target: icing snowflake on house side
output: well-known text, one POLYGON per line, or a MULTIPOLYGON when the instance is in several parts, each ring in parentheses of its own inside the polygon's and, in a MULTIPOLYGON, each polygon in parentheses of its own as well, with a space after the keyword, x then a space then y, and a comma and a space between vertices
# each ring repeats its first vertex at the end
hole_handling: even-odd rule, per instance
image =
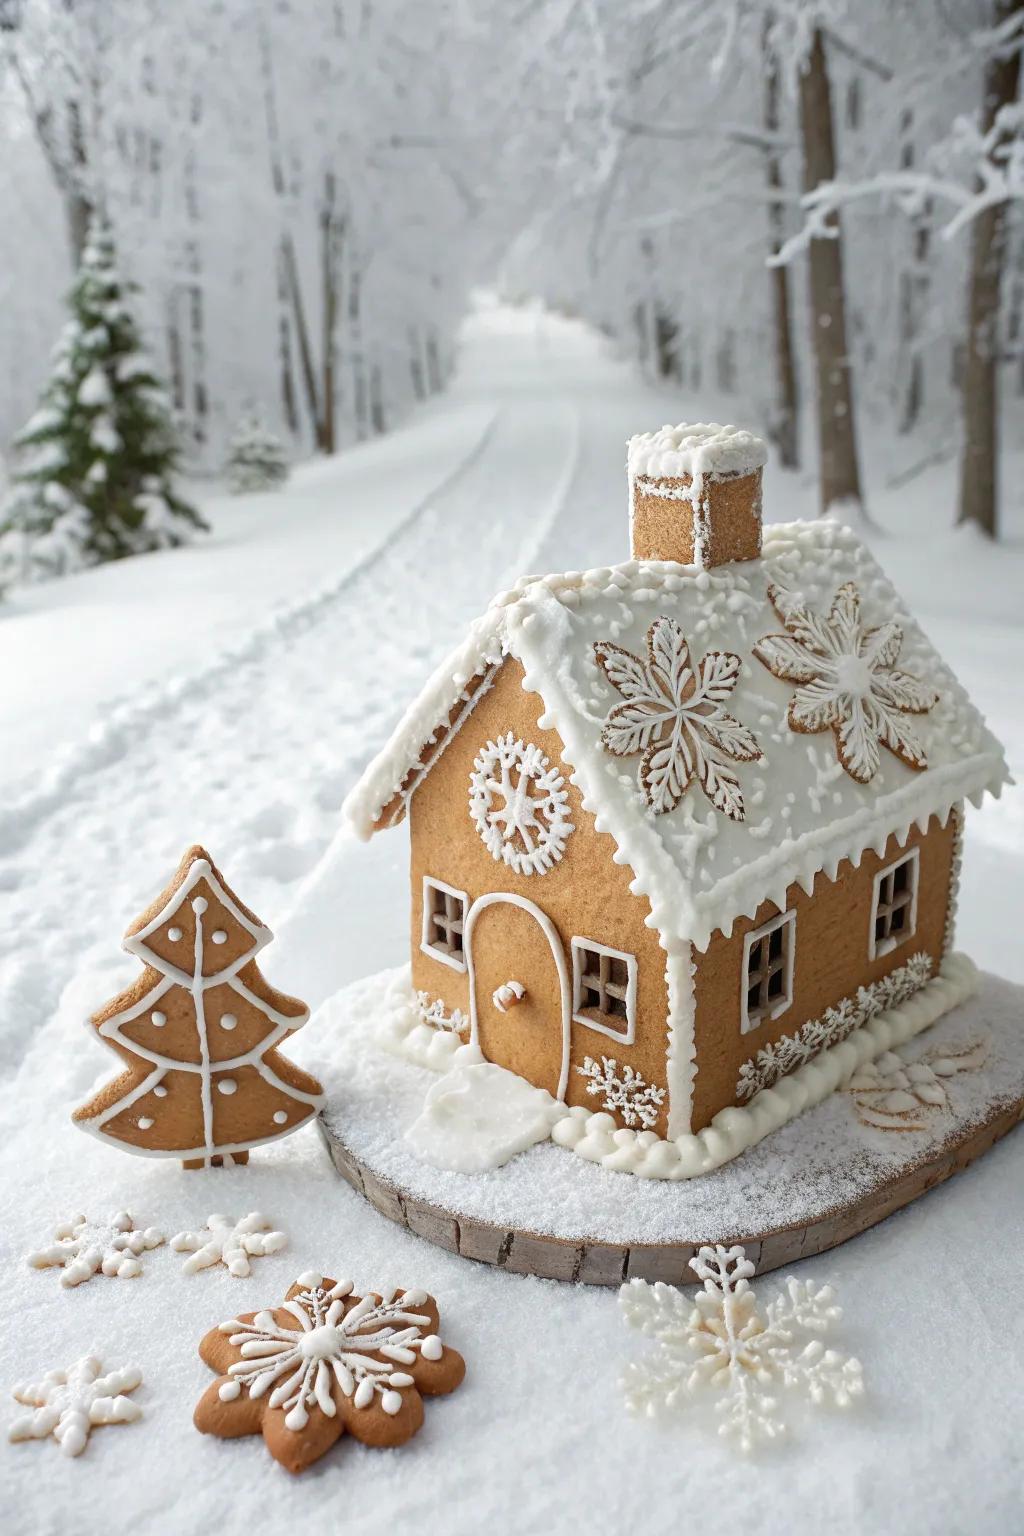
POLYGON ((692 1303, 679 1288, 633 1280, 619 1289, 620 1304, 628 1324, 659 1343, 659 1352, 627 1367, 624 1385, 628 1410, 651 1417, 679 1411, 690 1398, 703 1391, 714 1395, 719 1435, 735 1438, 745 1453, 761 1441, 775 1439, 787 1429, 778 1397, 784 1391, 814 1404, 846 1408, 864 1392, 861 1362, 825 1347, 820 1340, 843 1315, 831 1287, 788 1277, 784 1292, 761 1310, 748 1282, 755 1270, 741 1247, 703 1247, 689 1265, 704 1284, 692 1303))
POLYGON ((619 1113, 625 1126, 649 1129, 655 1125, 661 1107, 666 1097, 666 1089, 647 1083, 643 1076, 629 1065, 624 1066, 619 1077, 616 1060, 602 1056, 600 1064, 588 1055, 576 1072, 588 1079, 586 1091, 591 1096, 603 1096, 603 1109, 619 1113))
POLYGON ((118 1212, 107 1222, 92 1222, 83 1214, 76 1215, 55 1227, 51 1244, 28 1255, 27 1262, 34 1268, 60 1267, 63 1271, 59 1280, 64 1287, 72 1287, 89 1280, 98 1272, 108 1277, 135 1278, 142 1274, 144 1268, 139 1261, 139 1255, 165 1243, 164 1234, 154 1227, 139 1229, 128 1212, 118 1212))
POLYGON ((197 1405, 194 1422, 201 1431, 228 1436, 261 1431, 272 1454, 291 1471, 299 1472, 321 1456, 346 1431, 368 1445, 396 1445, 411 1437, 423 1423, 422 1396, 453 1391, 464 1375, 463 1359, 439 1339, 437 1305, 425 1291, 398 1289, 357 1297, 350 1281, 337 1282, 308 1271, 290 1289, 283 1305, 230 1320, 206 1334, 199 1354, 220 1376, 197 1405))
POLYGON ((190 1274, 222 1263, 234 1277, 244 1278, 251 1274, 250 1257, 263 1256, 283 1250, 287 1243, 286 1234, 272 1229, 270 1223, 261 1213, 253 1212, 237 1221, 226 1215, 210 1214, 205 1229, 198 1231, 182 1231, 171 1238, 170 1247, 177 1252, 185 1252, 191 1255, 182 1266, 183 1273, 190 1274))
POLYGON ((879 980, 860 987, 855 996, 844 997, 824 1011, 820 1017, 809 1021, 793 1034, 785 1035, 763 1047, 741 1066, 736 1087, 737 1102, 743 1102, 764 1088, 772 1087, 784 1076, 808 1061, 822 1050, 839 1043, 867 1021, 905 1001, 927 983, 934 969, 928 953, 918 952, 879 980))
POLYGON ((807 735, 832 729, 840 763, 851 777, 863 785, 871 781, 880 766, 880 747, 885 746, 909 768, 920 772, 928 766, 925 748, 904 716, 928 713, 938 701, 937 691, 896 666, 903 644, 903 627, 891 618, 875 628, 866 627, 861 616, 861 596, 855 582, 847 582, 838 588, 827 620, 782 588, 769 586, 768 597, 788 633, 766 636, 757 642, 752 652, 776 677, 800 684, 789 703, 787 717, 791 731, 807 735))
POLYGON ((711 651, 694 666, 685 636, 676 621, 664 616, 656 619, 647 632, 648 661, 609 642, 597 642, 592 649, 600 668, 626 701, 610 710, 600 734, 606 750, 620 757, 643 753, 638 779, 648 805, 657 815, 672 811, 695 781, 713 805, 734 821, 744 821, 745 811, 739 780, 730 762, 758 762, 763 755, 752 732, 723 708, 740 678, 741 659, 734 653, 711 651))
POLYGON ((569 803, 562 776, 536 745, 516 740, 511 732, 494 742, 489 740, 476 758, 470 780, 469 808, 472 820, 492 857, 521 875, 544 874, 561 859, 574 826, 569 817, 569 803))
POLYGON ((124 1394, 140 1386, 142 1375, 137 1367, 128 1367, 100 1375, 101 1362, 92 1356, 82 1358, 66 1370, 49 1371, 38 1384, 20 1384, 11 1393, 18 1402, 35 1410, 14 1420, 9 1427, 8 1438, 12 1442, 46 1438, 52 1435, 65 1455, 78 1456, 85 1449, 93 1426, 134 1422, 142 1417, 142 1409, 124 1394))

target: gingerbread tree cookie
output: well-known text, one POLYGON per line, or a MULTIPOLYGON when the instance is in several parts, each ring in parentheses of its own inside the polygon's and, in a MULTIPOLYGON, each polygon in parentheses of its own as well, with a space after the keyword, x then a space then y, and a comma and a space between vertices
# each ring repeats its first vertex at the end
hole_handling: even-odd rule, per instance
POLYGON ((295 1474, 319 1459, 346 1432, 370 1447, 393 1447, 411 1438, 423 1424, 423 1395, 449 1394, 461 1383, 466 1369, 461 1355, 442 1343, 438 1335, 439 1314, 435 1301, 424 1291, 400 1289, 358 1297, 349 1281, 338 1282, 308 1271, 290 1288, 281 1307, 242 1315, 211 1330, 200 1343, 200 1357, 220 1375, 197 1404, 193 1421, 202 1432, 230 1438, 261 1432, 273 1457, 295 1474))
POLYGON ((277 1048, 308 1019, 308 1009, 299 1000, 277 991, 264 980, 254 958, 273 936, 233 894, 202 847, 190 848, 168 888, 128 930, 123 947, 145 963, 140 979, 90 1018, 97 1034, 127 1062, 126 1070, 73 1113, 76 1124, 139 1155, 181 1157, 186 1168, 246 1162, 250 1148, 294 1131, 309 1121, 323 1104, 321 1084, 282 1056, 277 1048))

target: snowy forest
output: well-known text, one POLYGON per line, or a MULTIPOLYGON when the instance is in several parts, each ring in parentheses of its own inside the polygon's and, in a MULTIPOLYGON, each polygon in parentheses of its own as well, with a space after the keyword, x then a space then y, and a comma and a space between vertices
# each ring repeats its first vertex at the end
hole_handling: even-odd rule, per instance
POLYGON ((87 524, 122 496, 128 528, 91 538, 88 563, 186 538, 201 524, 172 473, 253 475, 232 445, 283 474, 287 461, 334 453, 390 429, 451 379, 460 322, 481 287, 587 320, 642 372, 691 402, 706 393, 771 438, 780 464, 815 474, 820 508, 869 508, 864 467, 884 441, 904 477, 940 462, 949 496, 932 515, 1001 536, 1000 460, 1024 405, 1024 110, 1018 102, 1024 7, 1004 0, 523 0, 508 4, 390 0, 0 0, 0 458, 19 514, 18 569, 61 522, 37 575, 72 567, 87 524), (103 304, 118 310, 119 341, 104 331, 103 304), (116 459, 145 458, 122 485, 116 459), (104 251, 92 299, 81 288, 104 251), (113 421, 126 390, 129 431, 113 421))

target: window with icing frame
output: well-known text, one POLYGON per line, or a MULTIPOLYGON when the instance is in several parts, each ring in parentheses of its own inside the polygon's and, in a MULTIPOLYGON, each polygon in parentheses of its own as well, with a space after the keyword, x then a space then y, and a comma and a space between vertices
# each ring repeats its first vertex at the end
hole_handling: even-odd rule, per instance
POLYGON ((885 956, 914 935, 916 926, 920 860, 919 850, 915 848, 895 862, 878 872, 874 878, 869 939, 869 959, 874 960, 885 956))
POLYGON ((796 912, 787 911, 747 934, 744 943, 742 979, 741 1033, 751 1032, 763 1024, 779 1018, 792 1004, 796 930, 796 912))
POLYGON ((571 941, 573 972, 573 1020, 627 1044, 633 1044, 636 1026, 637 961, 635 956, 586 938, 573 937, 571 941))
POLYGON ((469 901, 467 894, 429 876, 423 876, 421 951, 461 973, 467 969, 464 947, 464 930, 469 901))

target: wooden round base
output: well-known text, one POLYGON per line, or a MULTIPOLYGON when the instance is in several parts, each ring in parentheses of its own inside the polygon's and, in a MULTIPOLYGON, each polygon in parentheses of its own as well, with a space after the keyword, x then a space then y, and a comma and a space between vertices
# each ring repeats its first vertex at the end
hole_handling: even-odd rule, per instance
MULTIPOLYGON (((652 1245, 564 1238, 551 1234, 503 1228, 452 1212, 401 1190, 360 1161, 321 1117, 319 1125, 331 1157, 340 1174, 383 1215, 450 1252, 515 1272, 565 1281, 617 1286, 631 1277, 677 1284, 695 1283, 688 1265, 704 1242, 698 1234, 692 1240, 652 1245)), ((729 1241, 742 1244, 759 1274, 833 1248, 863 1232, 970 1165, 1024 1118, 1024 1096, 992 1108, 987 1118, 965 1129, 961 1127, 902 1169, 846 1204, 836 1203, 805 1225, 734 1234, 729 1241)))

